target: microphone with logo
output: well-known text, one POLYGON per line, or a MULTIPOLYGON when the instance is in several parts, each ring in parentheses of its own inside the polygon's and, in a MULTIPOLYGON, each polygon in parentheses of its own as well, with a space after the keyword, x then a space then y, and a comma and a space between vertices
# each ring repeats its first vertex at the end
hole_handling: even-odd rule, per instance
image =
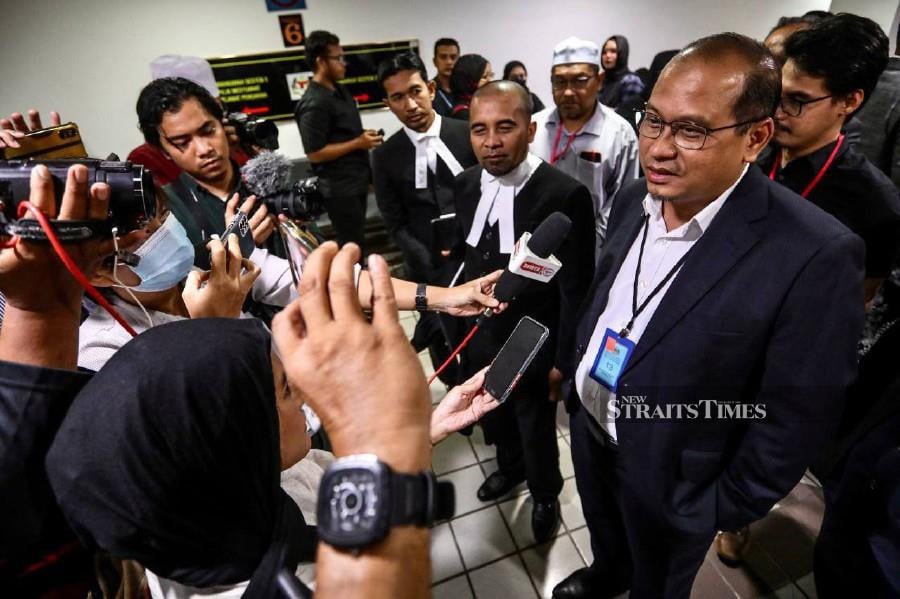
MULTIPOLYGON (((561 212, 553 212, 535 230, 533 234, 524 233, 517 243, 507 268, 501 275, 494 288, 494 297, 501 302, 510 302, 535 282, 546 283, 552 279, 562 266, 561 262, 552 255, 562 244, 571 229, 571 220, 561 212)), ((489 308, 478 317, 475 324, 457 347, 428 380, 429 385, 451 362, 475 334, 483 322, 493 314, 493 310, 489 308)))

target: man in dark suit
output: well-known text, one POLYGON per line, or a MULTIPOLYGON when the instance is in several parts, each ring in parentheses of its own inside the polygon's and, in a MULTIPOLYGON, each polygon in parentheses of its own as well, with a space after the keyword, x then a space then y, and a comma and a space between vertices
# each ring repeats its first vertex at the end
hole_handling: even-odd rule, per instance
POLYGON ((468 124, 457 120, 441 118, 431 106, 436 92, 434 81, 429 81, 422 61, 414 52, 389 57, 378 66, 378 78, 386 93, 385 104, 404 126, 373 152, 373 168, 376 199, 393 238, 402 251, 410 279, 418 281, 434 281, 448 260, 449 253, 456 243, 453 192, 453 180, 464 169, 477 164, 469 141, 468 124))
POLYGON ((594 565, 575 572, 554 589, 554 597, 607 597, 631 588, 631 598, 686 597, 717 530, 735 530, 761 517, 798 482, 833 429, 856 368, 855 348, 862 324, 863 242, 828 214, 749 167, 773 135, 773 111, 780 97, 780 74, 772 55, 755 40, 729 32, 698 40, 679 53, 661 73, 639 125, 640 161, 647 177, 623 189, 614 202, 607 241, 578 328, 573 361, 562 364, 564 373, 575 377, 569 401, 576 480, 592 542, 594 565))
POLYGON ((559 526, 559 493, 562 487, 555 431, 555 404, 549 401, 549 375, 557 360, 557 346, 568 347, 574 329, 574 314, 589 285, 593 266, 594 229, 593 204, 587 187, 527 151, 535 132, 528 91, 512 81, 496 81, 479 88, 472 99, 469 128, 472 146, 481 165, 466 170, 454 181, 457 216, 461 240, 453 255, 463 257, 467 281, 506 266, 516 240, 525 232, 532 232, 549 215, 560 210, 572 220, 572 229, 556 255, 564 264, 551 285, 535 284, 510 303, 506 311, 487 320, 467 348, 465 359, 468 370, 475 371, 490 363, 522 317, 527 315, 550 327, 550 337, 505 403, 482 421, 487 441, 496 444, 499 470, 488 477, 477 492, 481 501, 493 501, 525 479, 533 498, 532 527, 536 541, 550 540, 559 526))
MULTIPOLYGON (((459 265, 450 263, 449 255, 456 242, 455 206, 453 196, 453 180, 464 169, 477 163, 468 138, 468 124, 462 121, 442 118, 433 107, 437 83, 428 80, 424 65, 416 53, 403 53, 384 60, 378 67, 378 78, 386 93, 385 104, 404 126, 373 152, 373 171, 376 200, 393 239, 404 255, 408 279, 442 285, 450 284, 459 265)), ((417 322, 413 343, 417 350, 428 347, 435 367, 444 362, 459 338, 461 323, 455 318, 424 311, 417 322)), ((441 376, 443 383, 454 384, 458 382, 458 368, 453 363, 441 376)))

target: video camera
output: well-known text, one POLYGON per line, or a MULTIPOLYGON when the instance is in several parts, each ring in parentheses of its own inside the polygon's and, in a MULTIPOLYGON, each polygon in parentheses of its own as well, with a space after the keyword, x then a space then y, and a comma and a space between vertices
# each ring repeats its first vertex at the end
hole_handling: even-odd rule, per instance
POLYGON ((227 123, 235 127, 236 132, 243 146, 257 146, 267 150, 275 150, 279 148, 278 139, 279 135, 278 128, 273 122, 253 117, 247 114, 239 112, 226 114, 227 123))
POLYGON ((323 191, 324 182, 320 181, 317 177, 309 177, 298 181, 285 191, 276 193, 260 198, 273 214, 283 214, 289 218, 307 221, 314 221, 325 212, 325 207, 323 191))
POLYGON ((110 236, 113 227, 117 227, 119 235, 143 228, 156 213, 156 192, 150 171, 140 165, 125 161, 82 158, 76 159, 42 160, 0 160, 0 200, 4 204, 0 217, 0 233, 35 240, 45 240, 46 236, 35 221, 25 218, 16 223, 19 204, 30 198, 30 178, 32 168, 42 163, 49 169, 53 184, 57 208, 61 203, 69 168, 76 164, 84 164, 88 169, 88 187, 97 182, 107 183, 110 187, 109 216, 108 221, 58 221, 54 225, 62 241, 75 241, 98 236, 110 236))

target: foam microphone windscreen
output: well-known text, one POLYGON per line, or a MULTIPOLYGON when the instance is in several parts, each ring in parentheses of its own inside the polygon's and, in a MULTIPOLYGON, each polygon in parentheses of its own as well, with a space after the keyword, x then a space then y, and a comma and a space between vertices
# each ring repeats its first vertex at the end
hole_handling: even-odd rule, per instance
MULTIPOLYGON (((527 245, 528 249, 541 258, 547 258, 562 245, 571 228, 571 220, 564 214, 560 212, 554 212, 549 216, 536 228, 527 245)), ((508 302, 529 285, 537 282, 505 269, 496 285, 494 291, 494 297, 502 302, 508 302)))
POLYGON ((264 151, 247 162, 241 169, 241 173, 243 181, 249 191, 258 197, 268 197, 290 189, 291 183, 291 161, 283 155, 270 151, 264 151))

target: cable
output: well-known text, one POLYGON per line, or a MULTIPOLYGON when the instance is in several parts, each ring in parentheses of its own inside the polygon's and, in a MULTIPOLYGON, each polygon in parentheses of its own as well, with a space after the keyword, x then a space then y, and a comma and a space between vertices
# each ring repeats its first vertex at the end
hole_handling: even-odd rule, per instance
POLYGON ((477 331, 483 318, 480 317, 472 328, 463 340, 454 350, 441 366, 432 374, 428 381, 428 386, 430 386, 435 379, 450 363, 467 344, 477 331))
MULTIPOLYGON (((67 252, 58 238, 49 221, 45 215, 28 201, 19 203, 18 212, 18 218, 22 219, 27 211, 37 220, 55 251, 60 259, 72 275, 90 297, 102 307, 132 336, 137 336, 136 332, 113 307, 109 302, 90 282, 67 252)), ((18 237, 13 237, 10 242, 17 241, 18 237)))

